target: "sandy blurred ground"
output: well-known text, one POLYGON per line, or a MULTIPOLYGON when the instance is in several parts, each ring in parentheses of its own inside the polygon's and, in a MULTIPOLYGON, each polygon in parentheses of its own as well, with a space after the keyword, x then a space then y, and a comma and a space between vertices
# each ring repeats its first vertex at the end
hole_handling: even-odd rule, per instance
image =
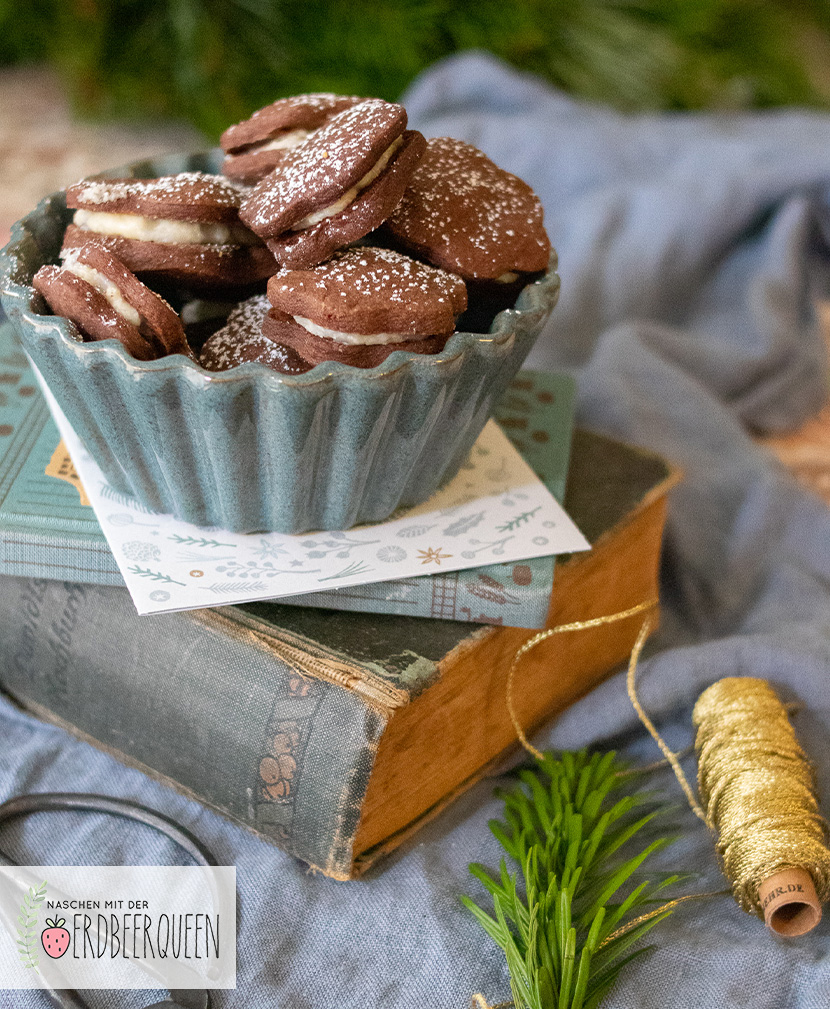
MULTIPOLYGON (((796 476, 799 481, 821 497, 830 506, 830 403, 814 417, 810 419, 798 430, 787 434, 761 440, 796 476)), ((823 330, 830 358, 830 302, 825 302, 817 306, 818 318, 823 330)), ((830 388, 830 372, 828 372, 828 385, 830 388)))
MULTIPOLYGON (((208 146, 204 138, 189 125, 167 123, 152 127, 127 124, 93 125, 73 120, 58 79, 46 68, 0 69, 0 245, 7 241, 11 224, 34 207, 40 198, 89 174, 142 158, 166 153, 199 150, 208 146)), ((809 488, 830 504, 830 405, 798 431, 761 441, 809 488)), ((830 350, 830 305, 821 305, 820 316, 830 350)))
POLYGON ((33 208, 42 197, 87 175, 141 158, 177 151, 201 150, 208 146, 204 138, 189 125, 165 124, 155 127, 124 125, 92 125, 73 121, 59 81, 49 70, 41 68, 5 68, 0 71, 0 238, 3 245, 7 241, 11 224, 33 208))

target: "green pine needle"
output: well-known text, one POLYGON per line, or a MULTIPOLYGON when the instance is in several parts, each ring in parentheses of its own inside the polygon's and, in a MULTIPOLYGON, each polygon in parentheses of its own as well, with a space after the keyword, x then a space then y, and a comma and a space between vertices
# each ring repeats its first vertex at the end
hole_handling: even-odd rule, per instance
POLYGON ((505 951, 515 1009, 597 1009, 609 993, 625 965, 648 950, 639 943, 673 908, 660 909, 661 891, 679 881, 677 876, 635 883, 634 878, 646 861, 672 841, 669 837, 644 838, 658 811, 642 811, 652 797, 641 792, 619 795, 630 779, 622 775, 614 753, 564 752, 557 756, 546 754, 535 771, 522 770, 517 788, 500 794, 504 802, 504 821, 491 821, 490 828, 500 844, 520 869, 521 881, 502 858, 497 876, 472 863, 469 871, 488 890, 493 902, 492 916, 466 896, 461 899, 491 939, 505 951))
POLYGON ((282 95, 321 90, 396 99, 417 74, 439 58, 467 48, 486 49, 520 69, 538 73, 566 92, 628 110, 651 109, 735 108, 789 104, 830 105, 830 10, 825 2, 719 0, 572 0, 567 4, 544 0, 478 0, 473 5, 446 0, 376 0, 335 5, 327 0, 101 0, 41 0, 36 5, 0 0, 0 64, 49 60, 63 76, 78 107, 84 114, 103 117, 172 115, 188 118, 211 136, 282 95))

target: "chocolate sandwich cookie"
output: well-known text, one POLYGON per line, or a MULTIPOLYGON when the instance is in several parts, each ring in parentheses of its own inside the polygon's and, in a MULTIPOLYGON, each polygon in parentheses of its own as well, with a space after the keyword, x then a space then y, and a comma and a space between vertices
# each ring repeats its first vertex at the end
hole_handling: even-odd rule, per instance
POLYGON ((337 249, 352 243, 378 227, 397 205, 426 145, 421 133, 405 130, 407 119, 404 107, 371 98, 336 114, 301 145, 289 151, 278 168, 259 182, 242 203, 239 218, 264 240, 281 265, 291 268, 308 268, 328 258, 337 249))
POLYGON ((140 360, 152 360, 177 352, 193 358, 179 317, 170 305, 146 286, 118 259, 104 247, 89 241, 84 247, 69 251, 61 266, 42 266, 33 277, 33 286, 44 298, 54 313, 70 319, 87 340, 118 339, 132 356, 140 360))
POLYGON ((67 189, 67 205, 77 211, 64 236, 64 251, 79 247, 92 238, 107 247, 132 270, 146 277, 181 283, 192 288, 230 290, 249 285, 272 274, 277 267, 273 257, 256 236, 239 221, 238 210, 243 190, 226 178, 197 172, 188 172, 152 179, 103 179, 82 181, 67 189))
MULTIPOLYGON (((442 350, 451 334, 418 338, 402 339, 383 344, 349 344, 327 335, 318 335, 311 332, 303 325, 296 322, 291 316, 273 308, 264 319, 262 334, 276 345, 292 349, 300 359, 307 363, 308 368, 327 362, 337 362, 359 368, 372 368, 382 363, 394 351, 406 351, 418 354, 434 354, 442 350)), ((337 337, 351 334, 338 333, 337 337)))
POLYGON ((246 184, 253 184, 276 168, 284 159, 288 151, 305 140, 337 113, 361 101, 363 99, 324 93, 314 93, 281 99, 257 111, 248 119, 226 129, 219 140, 226 155, 222 168, 224 175, 246 184))
POLYGON ((262 333, 264 319, 272 307, 265 295, 257 295, 239 304, 229 315, 226 325, 211 336, 203 346, 200 355, 200 363, 209 371, 218 372, 227 370, 247 362, 258 362, 284 374, 303 374, 313 366, 301 358, 294 349, 271 339, 262 333))
POLYGON ((539 199, 525 182, 495 165, 485 154, 469 144, 450 138, 431 138, 400 202, 381 229, 405 250, 469 281, 522 286, 529 274, 546 270, 552 246, 543 225, 543 211, 539 199))
POLYGON ((301 358, 312 364, 335 361, 363 368, 374 367, 396 350, 430 355, 441 350, 455 328, 456 316, 466 308, 466 285, 457 277, 385 248, 361 247, 338 252, 329 261, 306 270, 282 270, 268 281, 268 296, 273 307, 262 324, 262 334, 295 350, 301 358))

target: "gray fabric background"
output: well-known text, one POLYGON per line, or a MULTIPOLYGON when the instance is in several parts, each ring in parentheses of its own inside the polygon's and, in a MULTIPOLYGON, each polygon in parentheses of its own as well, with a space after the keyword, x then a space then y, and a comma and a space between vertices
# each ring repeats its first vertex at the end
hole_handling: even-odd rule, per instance
MULTIPOLYGON (((405 99, 413 127, 470 140, 538 189, 561 261, 563 300, 530 364, 578 370, 581 391, 579 421, 660 451, 685 468, 686 482, 673 493, 663 575, 665 619, 640 673, 641 697, 673 747, 690 742, 690 706, 705 684, 726 675, 760 675, 806 705, 795 724, 830 799, 830 509, 806 494, 748 438, 743 425, 772 431, 796 424, 824 401, 827 362, 811 310, 811 293, 823 293, 827 275, 830 117, 794 110, 736 116, 623 116, 569 99, 481 54, 467 54, 439 64, 417 81, 405 99)), ((347 885, 308 875, 301 864, 111 760, 2 704, 0 708, 0 797, 33 790, 99 790, 129 796, 165 810, 192 828, 239 872, 239 988, 214 999, 218 1007, 280 1006, 292 1009, 461 1009, 478 990, 494 1002, 510 997, 502 956, 458 903, 460 892, 481 893, 465 873, 470 859, 494 866, 500 853, 485 824, 500 809, 483 782, 368 877, 347 885)), ((608 1009, 680 1009, 751 1006, 756 1009, 824 1009, 830 1002, 829 920, 799 941, 778 940, 725 897, 684 907, 654 934, 659 948, 626 971, 608 1009)), ((87 817, 38 817, 2 832, 2 844, 23 861, 167 861, 164 842, 87 817)), ((619 675, 576 705, 535 740, 540 746, 623 745, 632 758, 651 762, 658 754, 636 722, 619 675)), ((721 887, 708 832, 688 811, 668 771, 654 779, 676 800, 683 837, 662 859, 699 875, 690 886, 721 887)), ((156 1000, 122 993, 90 995, 95 1007, 137 1006, 156 1000)), ((40 997, 0 993, 0 1006, 43 1009, 40 997)))

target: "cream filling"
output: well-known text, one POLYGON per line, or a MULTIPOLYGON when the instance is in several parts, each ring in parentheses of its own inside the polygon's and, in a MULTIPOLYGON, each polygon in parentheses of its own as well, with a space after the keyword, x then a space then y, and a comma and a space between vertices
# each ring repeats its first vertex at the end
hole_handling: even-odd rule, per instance
POLYGON ((519 278, 519 274, 515 272, 506 272, 495 279, 497 283, 507 284, 515 282, 519 278))
POLYGON ((386 166, 392 156, 403 143, 403 137, 398 137, 384 152, 373 168, 339 199, 334 203, 305 217, 291 227, 292 231, 304 230, 323 220, 340 213, 354 201, 360 191, 366 188, 376 179, 386 166))
POLYGON ((140 313, 124 299, 118 287, 112 280, 101 273, 85 264, 77 262, 75 256, 70 253, 66 258, 62 266, 62 270, 73 274, 87 283, 100 293, 117 312, 129 322, 138 328, 141 322, 140 313))
POLYGON ((292 148, 298 145, 309 137, 313 131, 300 128, 292 130, 286 131, 270 139, 249 145, 240 153, 255 153, 272 150, 282 150, 292 148))
POLYGON ((315 336, 331 339, 339 343, 349 345, 380 345, 401 342, 413 339, 413 335, 390 333, 362 334, 337 331, 325 328, 304 317, 294 316, 294 321, 315 336))
POLYGON ((210 222, 196 222, 149 218, 134 214, 89 211, 80 209, 75 212, 73 223, 84 230, 110 236, 115 236, 154 243, 174 244, 245 245, 259 244, 255 235, 242 226, 210 222))

